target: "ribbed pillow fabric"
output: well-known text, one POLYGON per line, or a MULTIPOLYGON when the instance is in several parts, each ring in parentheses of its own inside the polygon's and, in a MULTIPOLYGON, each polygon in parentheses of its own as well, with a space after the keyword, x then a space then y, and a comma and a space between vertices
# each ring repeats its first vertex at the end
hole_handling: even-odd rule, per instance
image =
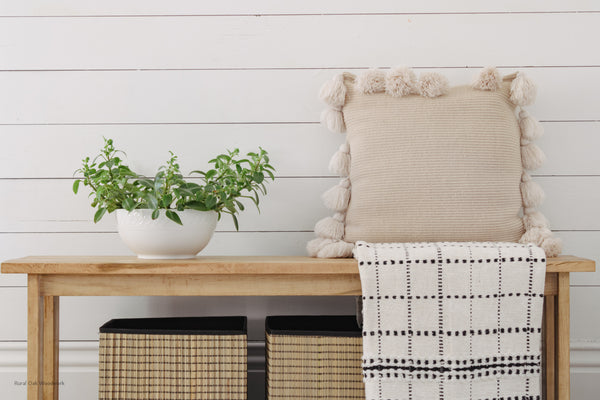
POLYGON ((345 223, 345 240, 353 242, 360 240, 372 242, 481 241, 518 241, 523 233, 523 223, 519 214, 522 203, 519 185, 522 173, 520 146, 520 131, 514 113, 514 105, 508 102, 510 82, 503 82, 501 88, 493 92, 476 91, 466 86, 452 88, 446 95, 431 99, 416 95, 400 100, 384 93, 362 95, 350 83, 343 111, 351 157, 350 177, 352 192, 345 223))
POLYGON ((423 73, 418 80, 409 68, 398 68, 385 71, 375 69, 366 71, 358 76, 348 73, 338 75, 323 86, 319 97, 330 106, 322 114, 322 122, 333 132, 347 132, 347 139, 331 160, 330 170, 343 177, 342 182, 322 195, 326 206, 337 213, 316 223, 315 230, 317 237, 306 246, 310 255, 320 257, 350 257, 355 241, 380 242, 510 242, 533 243, 543 248, 549 258, 561 252, 561 242, 553 236, 544 217, 536 210, 543 198, 543 192, 527 173, 541 165, 545 156, 533 142, 543 133, 542 126, 521 107, 532 104, 536 94, 535 85, 521 72, 502 78, 495 68, 484 68, 472 86, 449 87, 445 78, 437 73, 423 73))

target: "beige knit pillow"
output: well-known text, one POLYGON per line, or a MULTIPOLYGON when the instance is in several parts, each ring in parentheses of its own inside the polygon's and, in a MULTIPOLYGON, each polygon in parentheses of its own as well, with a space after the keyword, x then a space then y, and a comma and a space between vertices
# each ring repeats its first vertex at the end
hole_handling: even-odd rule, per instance
POLYGON ((531 242, 543 247, 549 257, 560 254, 560 241, 553 236, 544 217, 535 209, 543 199, 543 192, 525 171, 538 168, 544 159, 543 152, 532 142, 542 134, 541 125, 521 108, 535 99, 535 85, 521 72, 502 78, 495 68, 485 68, 472 86, 449 87, 446 78, 436 73, 423 73, 417 81, 414 72, 406 67, 387 70, 369 70, 357 77, 348 73, 338 75, 321 89, 321 97, 330 107, 323 114, 322 122, 335 132, 347 132, 347 139, 330 161, 330 170, 344 177, 341 182, 323 195, 326 206, 335 211, 336 215, 317 222, 315 230, 318 237, 307 245, 310 255, 320 257, 350 257, 354 241, 385 242, 488 241, 531 242))

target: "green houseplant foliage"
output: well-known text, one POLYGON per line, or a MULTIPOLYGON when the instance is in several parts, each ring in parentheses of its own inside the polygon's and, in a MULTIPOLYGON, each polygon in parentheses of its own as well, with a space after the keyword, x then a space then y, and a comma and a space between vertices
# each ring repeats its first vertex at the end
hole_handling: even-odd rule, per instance
POLYGON ((91 206, 95 208, 94 222, 98 222, 107 213, 120 209, 131 211, 135 209, 152 209, 152 219, 157 219, 162 209, 168 218, 178 224, 182 223, 177 211, 192 209, 200 211, 216 211, 220 220, 222 213, 231 214, 235 227, 239 229, 237 214, 245 208, 240 199, 246 198, 251 200, 259 210, 260 195, 267 195, 266 183, 269 179, 274 180, 274 167, 270 165, 267 151, 261 148, 256 152, 249 152, 244 158, 240 157, 238 149, 217 156, 209 161, 211 168, 206 171, 195 170, 191 173, 198 175, 197 182, 184 179, 177 161, 177 156, 172 153, 168 161, 160 167, 154 177, 143 177, 131 170, 118 155, 125 154, 114 147, 113 140, 105 138, 104 146, 99 154, 93 159, 87 157, 82 160, 82 167, 74 171, 84 177, 74 181, 73 192, 77 194, 81 183, 90 188, 92 200, 91 206))

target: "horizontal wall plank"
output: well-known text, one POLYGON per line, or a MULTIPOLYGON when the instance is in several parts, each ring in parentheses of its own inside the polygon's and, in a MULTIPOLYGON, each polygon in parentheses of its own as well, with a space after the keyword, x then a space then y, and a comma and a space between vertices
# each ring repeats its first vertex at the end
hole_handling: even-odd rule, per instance
MULTIPOLYGON (((323 106, 316 97, 321 85, 340 70, 260 70, 224 71, 210 70, 206 71, 117 71, 35 72, 0 72, 0 88, 11 95, 0 98, 0 125, 16 124, 178 123, 318 122, 323 106)), ((539 86, 538 101, 529 111, 541 120, 600 120, 600 68, 528 68, 527 73, 539 86)), ((467 68, 441 70, 453 84, 469 83, 476 71, 467 68)), ((502 73, 511 73, 514 69, 502 69, 502 73)))
POLYGON ((335 67, 393 65, 402 62, 417 66, 512 65, 600 65, 600 53, 591 51, 582 51, 572 43, 589 43, 590 38, 600 36, 600 14, 593 13, 539 14, 506 14, 399 15, 323 15, 304 19, 295 16, 231 17, 178 17, 174 16, 146 18, 8 18, 0 23, 0 34, 3 38, 3 55, 0 59, 0 70, 71 69, 260 68, 269 67, 335 67), (569 26, 569 34, 558 28, 569 26))
MULTIPOLYGON (((72 180, 36 180, 0 180, 0 192, 5 194, 0 197, 0 232, 39 232, 116 231, 116 216, 110 214, 97 224, 93 223, 93 210, 87 197, 87 188, 82 188, 78 196, 71 192, 72 180)), ((323 206, 320 195, 338 182, 338 178, 313 179, 309 178, 280 178, 268 184, 268 194, 260 202, 260 214, 251 201, 242 200, 247 207, 238 218, 240 229, 244 231, 304 231, 311 230, 317 220, 328 215, 329 211, 323 206)), ((230 216, 224 214, 217 226, 218 231, 236 231, 230 216)))
POLYGON ((103 15, 173 15, 274 14, 370 13, 390 13, 489 12, 528 12, 587 11, 600 10, 599 4, 589 0, 531 0, 526 2, 518 0, 502 0, 491 2, 484 2, 477 0, 464 0, 457 2, 450 2, 443 0, 424 0, 417 2, 399 2, 395 0, 372 0, 368 2, 349 2, 345 0, 309 0, 297 1, 255 0, 251 1, 241 0, 202 1, 192 0, 171 0, 167 2, 159 0, 130 0, 125 2, 118 0, 105 0, 101 2, 90 0, 55 0, 50 3, 42 0, 25 0, 12 2, 3 2, 0 6, 0 16, 4 16, 103 15))
MULTIPOLYGON (((277 175, 287 177, 332 176, 327 167, 329 159, 345 139, 344 135, 333 134, 317 123, 302 124, 165 125, 106 125, 102 126, 44 125, 13 125, 0 127, 0 138, 3 144, 0 160, 0 178, 30 178, 51 177, 70 178, 84 155, 96 155, 102 144, 102 136, 113 138, 117 146, 127 152, 127 162, 136 171, 150 176, 166 158, 168 148, 179 155, 180 164, 184 173, 206 167, 206 161, 228 148, 239 147, 243 153, 261 146, 269 151, 272 163, 277 169, 277 175), (47 150, 56 147, 69 148, 58 157, 47 150)), ((549 159, 535 174, 548 175, 600 175, 600 161, 596 149, 600 148, 600 122, 545 122, 545 133, 539 144, 549 159)))
MULTIPOLYGON (((97 224, 92 223, 93 212, 84 190, 77 196, 71 193, 72 180, 34 179, 32 180, 0 180, 0 192, 5 194, 0 198, 0 232, 69 232, 116 231, 116 220, 111 214, 97 224)), ((261 213, 249 206, 239 218, 241 231, 311 231, 316 221, 331 213, 323 205, 320 198, 323 192, 338 183, 338 178, 280 178, 269 185, 269 193, 261 203, 261 213)), ((552 228, 556 230, 600 230, 600 180, 599 176, 583 177, 564 177, 544 176, 535 178, 545 190, 547 198, 540 210, 550 219, 552 228)), ((231 231, 235 230, 229 217, 225 216, 216 228, 221 231, 231 231)))
MULTIPOLYGON (((196 316, 244 315, 248 317, 248 336, 250 340, 264 340, 264 318, 268 315, 320 314, 325 315, 352 315, 355 311, 355 297, 328 297, 324 296, 308 297, 143 297, 115 297, 61 297, 60 304, 61 319, 60 324, 60 340, 98 340, 98 328, 110 319, 117 318, 196 316)), ((26 288, 0 288, 0 304, 10 303, 12 307, 1 307, 0 312, 0 320, 11 320, 12 324, 3 324, 0 328, 0 340, 24 340, 26 336, 26 288), (13 310, 23 310, 18 314, 13 310)))
POLYGON ((26 125, 0 126, 0 139, 3 143, 0 160, 0 178, 28 178, 55 177, 70 178, 85 156, 94 157, 103 145, 102 137, 113 138, 116 147, 127 152, 126 163, 140 174, 153 176, 159 166, 167 160, 169 149, 179 156, 178 160, 184 175, 195 169, 207 170, 209 160, 228 149, 240 148, 242 153, 256 150, 260 146, 268 150, 271 162, 276 168, 276 176, 332 176, 327 167, 329 159, 345 139, 344 135, 333 134, 318 123, 303 124, 177 125, 126 125, 86 126, 26 125), (60 157, 47 150, 52 148, 64 148, 69 150, 60 152, 60 157))
POLYGON ((536 177, 535 179, 542 187, 546 194, 546 199, 540 209, 550 221, 551 228, 557 230, 600 230, 600 209, 597 204, 600 204, 600 177, 536 177))
POLYGON ((575 273, 571 274, 571 285, 584 286, 600 286, 600 246, 597 245, 600 243, 600 232, 596 231, 592 232, 588 231, 570 232, 562 231, 555 234, 563 240, 563 254, 569 254, 591 259, 596 260, 596 271, 592 273, 575 273))
POLYGON ((533 172, 538 175, 600 175, 600 158, 597 151, 600 147, 600 122, 556 122, 552 123, 542 123, 546 134, 537 142, 547 156, 547 160, 539 170, 533 172))

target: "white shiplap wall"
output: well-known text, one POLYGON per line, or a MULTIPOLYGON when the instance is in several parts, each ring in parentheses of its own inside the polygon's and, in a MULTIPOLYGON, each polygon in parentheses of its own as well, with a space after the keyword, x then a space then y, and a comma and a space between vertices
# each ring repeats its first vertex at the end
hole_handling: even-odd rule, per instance
MULTIPOLYGON (((326 169, 329 158, 344 137, 329 133, 317 123, 321 106, 315 97, 321 83, 339 71, 408 64, 423 70, 439 69, 456 84, 468 82, 480 66, 497 65, 505 72, 523 68, 539 85, 538 101, 530 111, 542 120, 547 133, 540 143, 550 160, 535 176, 548 193, 544 211, 565 243, 566 252, 600 260, 600 156, 600 52, 595 50, 600 32, 600 3, 591 0, 535 1, 507 0, 493 2, 436 0, 401 2, 391 0, 353 1, 316 1, 239 0, 203 2, 190 0, 158 1, 25 0, 0 2, 0 260, 34 254, 129 254, 118 238, 112 217, 94 226, 85 197, 71 195, 72 174, 83 155, 94 153, 101 144, 101 136, 111 137, 128 152, 130 164, 142 172, 151 173, 171 149, 180 156, 184 170, 203 167, 206 159, 226 148, 239 147, 246 151, 260 145, 268 149, 279 172, 259 215, 250 208, 241 218, 241 232, 235 232, 229 220, 221 222, 206 254, 302 254, 315 221, 327 214, 318 196, 336 180, 326 169)), ((254 368, 259 368, 262 316, 274 313, 352 313, 352 299, 330 298, 281 299, 269 298, 91 298, 63 298, 61 314, 62 399, 94 399, 97 388, 96 365, 97 327, 108 319, 121 316, 237 314, 249 315, 254 368)), ((572 283, 572 323, 573 399, 595 399, 600 387, 600 317, 595 307, 600 298, 600 274, 574 275, 572 283)), ((25 377, 25 277, 0 275, 0 398, 24 398, 25 389, 13 383, 25 377)), ((255 372, 250 397, 261 398, 261 373, 255 372)))

